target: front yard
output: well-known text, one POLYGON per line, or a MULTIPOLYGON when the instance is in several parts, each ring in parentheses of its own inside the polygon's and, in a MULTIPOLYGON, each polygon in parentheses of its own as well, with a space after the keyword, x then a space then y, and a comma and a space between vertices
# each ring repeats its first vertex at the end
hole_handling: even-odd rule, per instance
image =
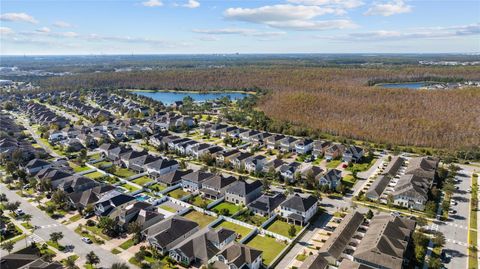
POLYGON ((242 206, 236 205, 232 203, 227 202, 223 202, 219 204, 212 208, 212 211, 228 216, 232 216, 243 208, 242 206))
POLYGON ((330 169, 333 169, 339 166, 342 162, 341 160, 332 160, 328 162, 327 161, 326 167, 330 169))
MULTIPOLYGON (((295 236, 290 236, 289 234, 289 230, 291 226, 291 224, 279 219, 278 219, 273 222, 267 227, 267 230, 290 238, 292 238, 295 236)), ((302 228, 301 226, 295 225, 296 231, 295 235, 297 235, 300 231, 302 228)))
POLYGON ((216 219, 215 217, 201 213, 197 211, 193 210, 191 210, 191 211, 184 215, 183 217, 184 217, 193 221, 197 222, 201 228, 205 227, 210 223, 216 219))
POLYGON ((283 242, 279 241, 272 237, 256 235, 254 238, 248 241, 247 245, 253 248, 263 251, 263 256, 264 264, 269 266, 272 262, 287 245, 283 242))

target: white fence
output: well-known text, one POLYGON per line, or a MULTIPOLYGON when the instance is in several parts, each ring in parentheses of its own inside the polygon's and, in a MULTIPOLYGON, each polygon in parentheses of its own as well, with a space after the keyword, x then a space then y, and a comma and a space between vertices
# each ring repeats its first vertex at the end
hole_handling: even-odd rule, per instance
POLYGON ((222 197, 214 201, 209 204, 208 204, 206 208, 209 209, 210 209, 221 203, 225 200, 225 197, 222 197))

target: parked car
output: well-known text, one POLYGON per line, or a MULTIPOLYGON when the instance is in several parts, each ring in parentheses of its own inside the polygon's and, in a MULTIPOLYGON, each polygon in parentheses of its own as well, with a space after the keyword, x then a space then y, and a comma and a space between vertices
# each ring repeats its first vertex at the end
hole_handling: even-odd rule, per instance
POLYGON ((14 211, 15 215, 18 216, 23 216, 25 213, 22 209, 18 209, 14 211))
POLYGON ((449 214, 455 214, 458 212, 455 210, 449 210, 449 212, 448 210, 449 214))
POLYGON ((90 238, 83 237, 81 240, 86 243, 88 244, 92 244, 93 243, 92 240, 88 239, 90 238))

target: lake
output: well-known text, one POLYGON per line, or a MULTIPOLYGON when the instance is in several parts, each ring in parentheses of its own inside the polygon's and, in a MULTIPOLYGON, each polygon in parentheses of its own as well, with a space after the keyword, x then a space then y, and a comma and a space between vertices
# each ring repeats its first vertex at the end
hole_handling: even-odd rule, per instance
POLYGON ((427 86, 427 83, 423 82, 408 82, 406 83, 401 83, 377 84, 376 86, 384 88, 403 88, 414 89, 418 89, 427 86))
POLYGON ((241 99, 245 98, 248 94, 247 93, 233 92, 211 92, 203 93, 197 92, 199 93, 193 92, 177 92, 159 91, 155 92, 139 91, 133 91, 134 93, 148 97, 152 98, 155 100, 160 101, 166 105, 170 105, 176 101, 182 101, 184 97, 188 96, 192 97, 194 101, 198 101, 201 102, 209 100, 214 100, 225 96, 230 97, 231 100, 241 99))

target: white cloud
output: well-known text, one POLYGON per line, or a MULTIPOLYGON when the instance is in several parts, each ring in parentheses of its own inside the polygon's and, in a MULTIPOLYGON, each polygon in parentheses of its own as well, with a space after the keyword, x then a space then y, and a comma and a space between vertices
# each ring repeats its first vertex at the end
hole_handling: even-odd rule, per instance
POLYGON ((163 2, 162 2, 159 0, 149 0, 141 3, 143 4, 141 5, 148 7, 156 7, 163 6, 163 2))
POLYGON ((14 32, 11 28, 5 27, 0 27, 0 33, 1 35, 5 35, 14 34, 14 32))
POLYGON ((35 31, 42 33, 47 33, 51 32, 50 28, 46 27, 43 27, 38 29, 35 31))
POLYGON ((387 16, 391 16, 396 14, 407 13, 411 12, 412 8, 411 6, 404 4, 406 3, 402 0, 395 0, 391 2, 381 3, 372 4, 374 5, 368 9, 364 14, 370 16, 374 15, 387 16))
POLYGON ((364 5, 364 2, 360 0, 288 0, 288 2, 296 4, 306 5, 323 6, 338 6, 343 7, 349 9, 358 7, 364 5))
POLYGON ((337 15, 344 14, 345 10, 337 8, 316 6, 294 5, 286 4, 288 5, 281 5, 265 6, 257 8, 230 8, 224 11, 224 15, 226 18, 236 20, 267 25, 276 28, 298 30, 314 30, 337 29, 352 28, 356 26, 354 23, 348 20, 323 20, 325 21, 314 20, 314 18, 320 16, 328 14, 333 14, 337 15))
POLYGON ((443 27, 430 27, 403 31, 381 30, 376 31, 353 33, 345 36, 329 37, 321 37, 327 39, 333 39, 346 41, 350 42, 355 41, 389 41, 412 39, 439 39, 460 37, 465 36, 480 35, 480 23, 475 23, 477 24, 462 25, 443 27))
POLYGON ((2 21, 21 22, 26 22, 34 24, 38 23, 38 22, 35 18, 30 15, 26 13, 5 13, 0 15, 0 20, 2 21))
POLYGON ((265 31, 259 31, 254 29, 236 28, 223 28, 219 29, 193 29, 192 31, 196 33, 211 35, 234 35, 255 36, 278 36, 286 34, 285 32, 265 31))
POLYGON ((58 21, 54 23, 53 26, 60 28, 68 28, 73 26, 69 23, 64 21, 58 21))
POLYGON ((200 6, 200 3, 198 1, 194 0, 188 0, 188 2, 186 4, 182 5, 183 7, 192 8, 196 8, 200 6))

